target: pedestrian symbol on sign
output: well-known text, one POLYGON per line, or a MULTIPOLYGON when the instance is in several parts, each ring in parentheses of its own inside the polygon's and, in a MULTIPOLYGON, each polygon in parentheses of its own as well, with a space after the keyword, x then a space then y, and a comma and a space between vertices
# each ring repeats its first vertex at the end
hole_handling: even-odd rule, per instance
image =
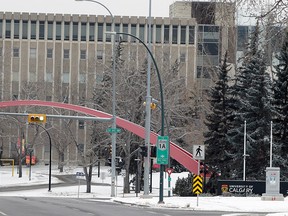
POLYGON ((202 157, 201 156, 201 154, 202 150, 200 145, 196 150, 196 156, 202 157))
POLYGON ((204 160, 205 158, 205 146, 203 145, 193 145, 193 158, 199 160, 204 160))

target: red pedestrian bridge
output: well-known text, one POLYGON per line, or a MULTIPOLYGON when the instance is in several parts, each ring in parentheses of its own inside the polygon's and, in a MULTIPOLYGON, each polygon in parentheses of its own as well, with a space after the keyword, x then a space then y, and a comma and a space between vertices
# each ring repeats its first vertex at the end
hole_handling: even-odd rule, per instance
MULTIPOLYGON (((0 102, 0 108, 14 107, 19 106, 37 106, 52 107, 59 108, 67 110, 71 110, 80 113, 95 117, 104 118, 111 118, 113 115, 103 112, 87 107, 70 104, 55 102, 48 101, 32 100, 17 100, 15 101, 4 101, 0 102)), ((181 164, 191 172, 193 173, 197 173, 198 166, 198 162, 194 159, 191 153, 180 147, 174 143, 170 141, 170 156, 181 164)), ((129 131, 144 139, 145 137, 145 128, 141 126, 129 121, 119 117, 116 117, 116 124, 117 126, 129 131)), ((153 132, 150 132, 150 141, 153 146, 157 143, 157 138, 159 135, 153 132)))

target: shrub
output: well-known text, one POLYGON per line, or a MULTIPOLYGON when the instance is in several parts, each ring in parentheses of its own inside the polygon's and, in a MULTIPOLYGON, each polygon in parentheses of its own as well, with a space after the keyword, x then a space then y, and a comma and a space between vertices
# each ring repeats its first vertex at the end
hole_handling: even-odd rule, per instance
POLYGON ((192 189, 192 183, 193 177, 190 173, 185 179, 184 177, 180 179, 179 176, 176 182, 175 187, 173 190, 173 194, 180 196, 193 196, 192 189))

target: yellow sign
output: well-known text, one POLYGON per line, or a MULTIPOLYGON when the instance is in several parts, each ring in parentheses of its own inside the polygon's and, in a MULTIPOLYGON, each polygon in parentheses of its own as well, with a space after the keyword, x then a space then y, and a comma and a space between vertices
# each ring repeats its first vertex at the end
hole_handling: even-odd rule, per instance
POLYGON ((193 178, 193 183, 192 192, 195 194, 201 194, 203 191, 203 180, 201 176, 199 175, 194 175, 193 178))

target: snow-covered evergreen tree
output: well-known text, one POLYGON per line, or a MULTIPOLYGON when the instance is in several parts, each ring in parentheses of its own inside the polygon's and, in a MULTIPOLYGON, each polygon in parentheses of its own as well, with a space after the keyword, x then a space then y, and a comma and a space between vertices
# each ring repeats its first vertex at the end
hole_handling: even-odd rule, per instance
POLYGON ((287 156, 288 152, 288 32, 286 35, 280 54, 275 57, 279 60, 279 64, 275 66, 275 73, 276 77, 273 83, 273 91, 274 97, 273 104, 278 114, 273 120, 273 166, 281 167, 281 172, 280 170, 282 180, 287 180, 288 168, 287 156))
POLYGON ((206 162, 220 173, 222 178, 230 178, 230 166, 232 158, 228 153, 231 146, 227 139, 227 133, 231 128, 231 123, 232 111, 231 106, 233 106, 231 95, 231 87, 228 85, 231 79, 228 75, 228 73, 231 69, 227 63, 227 52, 223 61, 218 70, 217 76, 218 80, 216 82, 214 87, 210 91, 210 96, 209 100, 212 112, 212 113, 207 115, 206 120, 206 124, 208 131, 204 133, 206 149, 206 162))
POLYGON ((272 99, 271 82, 270 75, 267 73, 265 60, 263 50, 259 41, 260 30, 258 24, 251 36, 247 51, 243 59, 242 65, 236 75, 236 82, 234 88, 234 93, 235 97, 238 101, 237 108, 235 111, 234 127, 229 132, 229 138, 234 150, 234 172, 235 178, 242 178, 243 174, 243 161, 244 127, 244 122, 247 122, 246 129, 247 127, 247 149, 246 154, 248 154, 246 166, 246 175, 248 179, 265 179, 265 170, 269 163, 269 147, 270 123, 272 119, 272 113, 274 113, 271 101, 272 99))

